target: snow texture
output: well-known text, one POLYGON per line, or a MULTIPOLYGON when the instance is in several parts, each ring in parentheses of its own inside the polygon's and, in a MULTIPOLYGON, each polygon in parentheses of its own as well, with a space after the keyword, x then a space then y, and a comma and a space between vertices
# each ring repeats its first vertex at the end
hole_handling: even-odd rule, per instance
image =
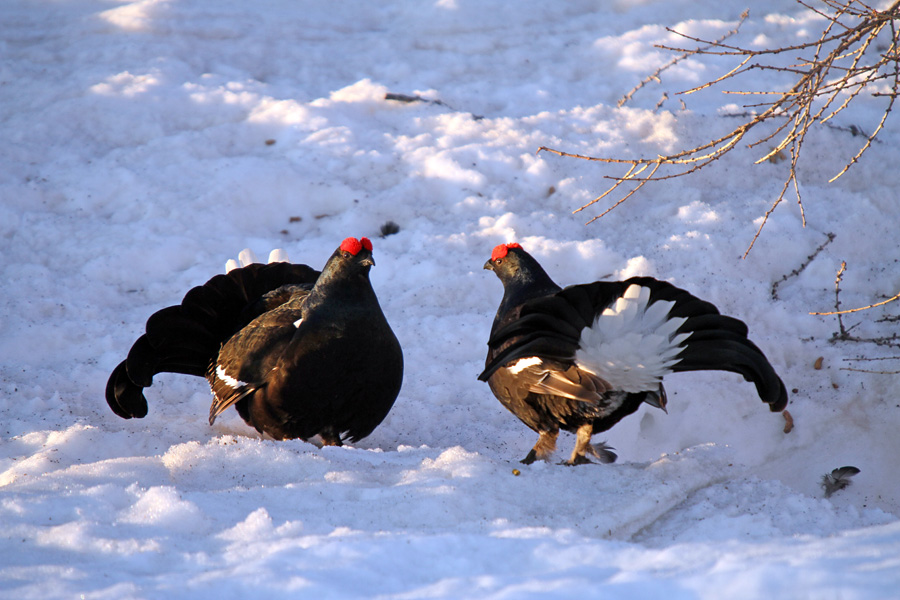
MULTIPOLYGON (((898 376, 857 371, 897 371, 896 349, 830 341, 836 319, 808 314, 833 308, 835 272, 844 260, 843 307, 864 306, 895 294, 900 285, 896 181, 900 143, 893 120, 863 159, 833 184, 826 183, 863 142, 851 129, 873 130, 887 99, 866 93, 831 124, 808 134, 799 171, 807 223, 791 199, 774 210, 751 254, 740 259, 787 173, 784 163, 753 164, 760 150, 741 147, 703 172, 652 185, 589 227, 583 223, 606 205, 571 214, 605 189, 617 168, 535 152, 542 145, 593 156, 651 156, 692 146, 734 126, 746 98, 712 91, 676 96, 733 68, 730 57, 680 60, 618 108, 617 100, 673 56, 654 45, 687 43, 665 27, 710 40, 733 28, 744 6, 713 0, 534 1, 452 0, 317 3, 292 0, 4 0, 0 5, 0 267, 4 284, 0 305, 0 597, 20 599, 441 598, 887 599, 900 591, 900 505, 896 468, 900 450, 898 376), (147 391, 150 413, 142 420, 121 420, 104 404, 105 381, 156 310, 179 302, 187 290, 245 259, 244 247, 263 258, 275 247, 318 269, 348 235, 374 240, 373 288, 405 351, 405 382, 394 409, 374 434, 349 448, 262 439, 230 409, 209 427, 210 393, 203 379, 161 374, 147 391), (644 274, 671 281, 744 321, 791 391, 792 432, 759 402, 752 385, 729 373, 679 373, 666 377, 669 415, 647 406, 608 432, 620 462, 570 468, 553 463, 519 464, 535 437, 477 381, 502 286, 482 265, 498 242, 520 242, 561 286, 644 274), (825 499, 822 477, 843 465, 861 469, 850 485, 825 499), (378 237, 387 220, 400 225, 398 234, 378 237), (800 271, 831 232, 836 237, 800 271)), ((733 42, 764 47, 814 39, 825 21, 793 0, 759 0, 733 42)), ((859 337, 874 337, 895 326, 896 303, 846 317, 859 337)), ((746 86, 766 91, 787 85, 776 72, 759 72, 746 86)))

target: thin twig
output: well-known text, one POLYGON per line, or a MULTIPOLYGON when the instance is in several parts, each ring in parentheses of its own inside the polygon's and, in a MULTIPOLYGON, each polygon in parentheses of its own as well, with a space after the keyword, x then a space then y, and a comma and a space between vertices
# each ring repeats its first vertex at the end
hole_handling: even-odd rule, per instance
POLYGON ((785 275, 779 280, 773 283, 771 291, 772 300, 779 300, 778 287, 790 278, 793 277, 799 276, 816 257, 836 238, 835 233, 826 233, 827 239, 814 250, 798 268, 794 269, 789 273, 785 275))
POLYGON ((840 292, 840 284, 847 265, 845 261, 842 261, 839 269, 836 275, 835 282, 835 312, 839 325, 839 329, 841 336, 847 337, 849 332, 845 329, 842 318, 842 313, 840 309, 840 300, 839 296, 840 292))
MULTIPOLYGON (((655 72, 647 76, 621 98, 617 103, 617 107, 621 107, 631 99, 636 92, 652 81, 660 82, 660 74, 695 53, 693 52, 684 52, 658 68, 655 72)), ((704 49, 713 47, 715 44, 719 44, 728 38, 736 34, 749 15, 749 10, 745 10, 741 15, 737 24, 734 28, 723 35, 714 42, 708 45, 704 49)))
POLYGON ((900 292, 884 301, 866 306, 857 308, 838 311, 826 312, 809 312, 810 315, 826 316, 831 315, 839 315, 852 313, 870 309, 885 305, 896 300, 900 299, 900 292))
POLYGON ((809 313, 817 315, 833 315, 837 317, 839 327, 839 331, 832 336, 830 342, 843 341, 847 341, 859 343, 869 343, 886 347, 900 347, 900 334, 896 333, 890 336, 872 337, 867 338, 850 335, 850 331, 857 327, 859 323, 848 328, 843 323, 842 315, 881 306, 899 298, 900 298, 900 292, 892 298, 880 303, 867 307, 849 310, 841 310, 840 305, 840 286, 842 278, 847 266, 846 262, 842 262, 835 279, 835 310, 827 313, 809 313))
MULTIPOLYGON (((759 108, 758 112, 747 113, 744 121, 725 135, 690 148, 665 155, 643 158, 594 157, 571 153, 542 146, 537 152, 545 151, 566 157, 626 166, 626 173, 618 177, 604 176, 613 180, 610 188, 575 211, 582 211, 621 189, 627 181, 636 185, 588 223, 595 221, 633 196, 650 181, 662 181, 695 173, 718 160, 744 141, 751 150, 773 142, 754 163, 762 164, 789 151, 790 157, 783 185, 770 205, 744 254, 748 254, 760 236, 771 215, 792 188, 805 226, 806 216, 797 171, 805 140, 810 129, 818 125, 834 126, 829 123, 843 112, 867 87, 881 81, 890 81, 891 90, 871 93, 873 97, 887 96, 888 100, 877 125, 858 150, 830 181, 835 181, 860 160, 883 130, 900 90, 900 36, 896 22, 900 21, 900 0, 895 0, 885 9, 878 11, 861 0, 817 0, 822 8, 813 7, 811 0, 797 0, 798 4, 825 18, 827 22, 817 39, 782 47, 755 50, 725 43, 726 39, 733 36, 747 17, 745 12, 734 29, 712 41, 705 40, 669 29, 674 34, 700 46, 688 49, 662 45, 656 47, 680 53, 645 79, 619 101, 620 107, 649 81, 658 80, 661 72, 689 56, 733 56, 741 58, 739 63, 723 75, 679 94, 696 93, 756 71, 770 71, 791 76, 794 83, 781 91, 728 90, 724 93, 771 98, 744 108, 759 108), (796 64, 782 67, 767 61, 788 52, 800 55, 796 64), (890 32, 889 48, 871 52, 883 31, 890 32), (763 123, 776 125, 774 130, 752 139, 745 139, 763 123)), ((854 125, 849 131, 853 136, 860 132, 854 125)))

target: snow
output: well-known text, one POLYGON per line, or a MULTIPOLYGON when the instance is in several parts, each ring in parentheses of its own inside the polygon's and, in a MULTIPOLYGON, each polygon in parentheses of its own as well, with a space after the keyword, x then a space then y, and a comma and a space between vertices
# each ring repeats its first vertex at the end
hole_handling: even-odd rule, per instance
MULTIPOLYGON (((808 135, 799 174, 808 224, 790 199, 774 211, 749 257, 740 259, 784 180, 785 163, 751 164, 760 154, 742 147, 707 171, 652 186, 587 227, 608 201, 572 215, 621 170, 535 151, 542 146, 601 156, 653 155, 691 146, 733 126, 741 98, 714 92, 675 96, 732 68, 728 58, 683 60, 618 108, 619 99, 672 56, 653 44, 684 44, 666 26, 700 37, 717 37, 735 26, 742 7, 711 0, 525 1, 465 0, 318 3, 222 0, 4 0, 0 6, 0 271, 4 285, 0 303, 0 598, 572 598, 893 598, 900 587, 900 498, 896 491, 898 377, 845 369, 897 370, 897 361, 853 362, 845 359, 896 357, 896 349, 830 341, 836 320, 807 314, 834 308, 834 275, 845 260, 841 300, 848 309, 888 298, 900 288, 895 177, 900 147, 892 121, 868 154, 835 184, 826 183, 862 143, 848 128, 874 129, 885 99, 862 95, 833 124, 808 135), (372 435, 351 447, 320 449, 306 442, 262 439, 231 410, 208 426, 209 390, 201 379, 161 374, 147 391, 151 413, 143 420, 122 421, 104 403, 105 381, 155 310, 173 304, 248 248, 259 258, 280 247, 294 260, 319 268, 347 235, 374 239, 373 286, 406 354, 405 383, 392 413, 372 435), (552 463, 518 464, 536 439, 477 380, 502 286, 482 265, 496 243, 521 242, 560 285, 647 274, 674 282, 743 320, 788 386, 795 428, 785 435, 783 415, 770 413, 740 377, 717 372, 668 375, 668 415, 647 406, 608 433, 619 463, 571 468, 552 463), (821 476, 845 464, 861 469, 850 487, 824 499, 821 476), (799 275, 792 275, 831 234, 836 235, 799 275), (385 101, 386 92, 422 97, 416 102, 385 101), (400 233, 380 239, 380 226, 392 219, 400 233)), ((814 37, 824 21, 790 0, 757 1, 736 42, 782 46, 814 37)), ((846 317, 861 337, 884 335, 898 309, 892 305, 846 317)), ((769 72, 745 83, 760 90, 785 84, 769 72)), ((559 460, 568 453, 573 435, 560 438, 559 460)))

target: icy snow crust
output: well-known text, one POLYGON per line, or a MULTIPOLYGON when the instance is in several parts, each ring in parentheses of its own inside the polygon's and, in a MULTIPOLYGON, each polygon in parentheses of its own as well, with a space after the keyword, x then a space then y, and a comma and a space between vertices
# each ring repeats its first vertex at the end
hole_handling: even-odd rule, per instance
MULTIPOLYGON (((0 597, 7 598, 653 598, 894 598, 900 589, 898 377, 843 370, 845 357, 890 355, 890 349, 827 343, 837 324, 807 312, 832 309, 834 273, 845 259, 843 306, 865 306, 900 289, 896 177, 900 155, 895 123, 849 175, 826 184, 862 143, 845 128, 873 129, 884 101, 862 95, 836 125, 807 137, 800 174, 808 225, 790 200, 774 212, 750 257, 739 259, 782 183, 784 164, 750 165, 757 155, 742 149, 701 174, 649 188, 591 226, 570 211, 596 196, 619 171, 534 151, 543 144, 593 156, 653 155, 693 145, 735 125, 736 97, 710 93, 678 97, 674 93, 719 76, 735 65, 727 60, 683 60, 618 108, 618 99, 672 56, 652 45, 682 43, 664 27, 712 39, 732 28, 742 7, 711 0, 522 2, 464 0, 324 3, 175 0, 45 2, 6 0, 0 4, 0 269, 4 283, 0 303, 0 597), (208 427, 209 391, 202 379, 162 374, 147 391, 151 413, 143 420, 121 421, 102 398, 108 373, 125 355, 149 316, 220 271, 246 247, 262 257, 275 247, 318 269, 347 235, 374 239, 373 285, 406 353, 406 381, 392 413, 371 436, 352 447, 318 449, 309 443, 263 440, 230 410, 208 427), (561 285, 646 274, 672 281, 745 321, 791 391, 792 432, 755 397, 753 386, 730 374, 679 374, 666 377, 669 415, 647 406, 608 433, 621 461, 601 466, 519 465, 535 438, 477 380, 502 286, 480 267, 498 242, 520 241, 561 285), (823 499, 820 476, 844 464, 862 469, 850 488, 823 499), (803 263, 832 231, 837 236, 800 275, 772 286, 803 263), (388 91, 442 103, 385 101, 388 91), (401 232, 380 240, 379 227, 391 219, 401 232)), ((745 45, 785 45, 814 36, 824 22, 790 0, 755 2, 738 40, 745 45)), ((849 319, 860 336, 873 335, 887 310, 849 319)), ((747 85, 771 90, 785 83, 765 74, 747 85)), ((560 439, 562 459, 574 438, 560 439)))

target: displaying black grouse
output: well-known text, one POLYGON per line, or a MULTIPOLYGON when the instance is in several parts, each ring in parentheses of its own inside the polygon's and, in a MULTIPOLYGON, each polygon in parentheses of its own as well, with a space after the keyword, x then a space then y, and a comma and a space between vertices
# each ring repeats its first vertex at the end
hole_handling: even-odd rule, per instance
POLYGON ((591 444, 591 435, 607 430, 645 403, 665 410, 666 396, 661 380, 668 372, 714 370, 736 372, 755 384, 760 397, 774 413, 785 409, 788 399, 785 387, 762 352, 747 337, 747 326, 740 320, 720 314, 716 307, 668 283, 645 276, 617 282, 598 282, 560 288, 518 243, 497 245, 483 268, 493 270, 504 286, 504 295, 493 323, 485 367, 478 379, 486 381, 501 403, 540 436, 536 444, 522 462, 528 464, 537 459, 547 460, 555 450, 559 429, 576 433, 575 447, 567 465, 590 463, 585 454, 591 454, 603 462, 613 462, 617 456, 604 444, 591 444))
POLYGON ((122 418, 145 417, 148 407, 143 392, 158 372, 172 372, 207 377, 214 396, 209 416, 210 424, 232 404, 246 423, 276 439, 311 438, 319 434, 325 445, 341 445, 343 439, 358 440, 370 434, 389 413, 402 385, 403 359, 400 346, 382 311, 368 277, 373 262, 369 239, 346 238, 329 259, 321 273, 305 265, 285 263, 252 264, 215 277, 188 292, 181 304, 160 310, 148 318, 146 333, 137 339, 126 359, 111 373, 105 395, 110 408, 122 418))

